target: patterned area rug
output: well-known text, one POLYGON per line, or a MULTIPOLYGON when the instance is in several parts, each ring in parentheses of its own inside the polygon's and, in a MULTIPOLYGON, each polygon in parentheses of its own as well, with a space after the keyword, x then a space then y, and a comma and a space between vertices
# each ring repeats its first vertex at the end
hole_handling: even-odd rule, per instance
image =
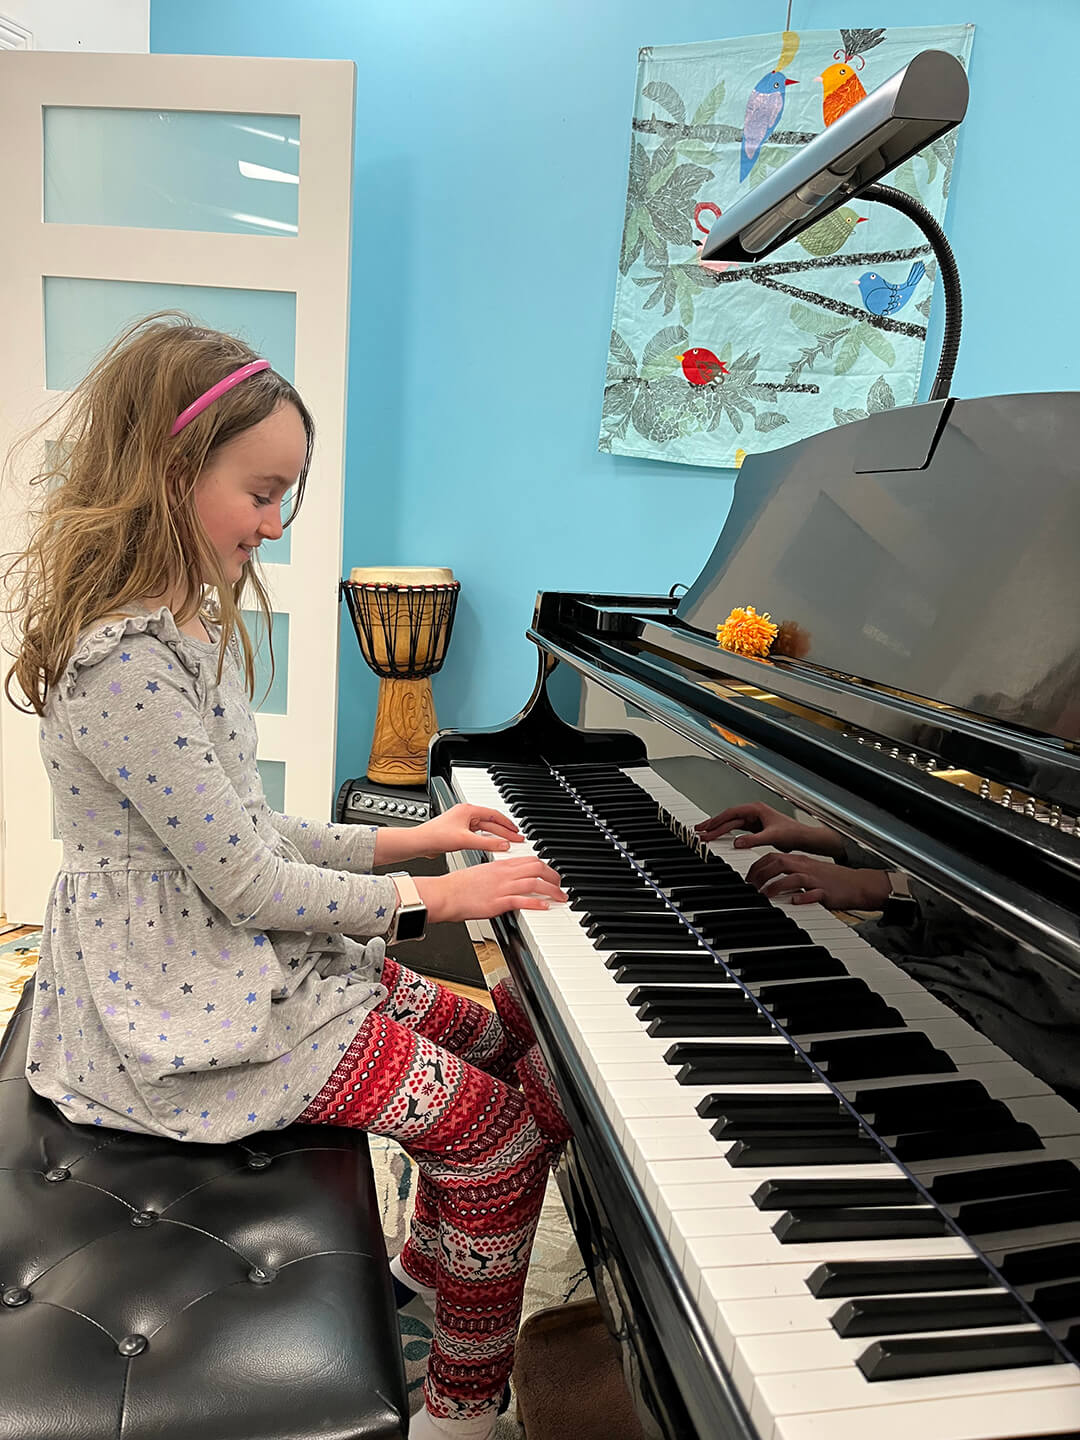
MULTIPOLYGON (((552 1179, 543 1206, 525 1294, 523 1320, 538 1310, 570 1301, 590 1298, 593 1292, 556 1186, 552 1179)), ((391 1141, 372 1136, 370 1145, 375 1183, 382 1214, 388 1254, 396 1255, 404 1243, 411 1213, 415 1168, 412 1159, 391 1141)), ((422 1402, 421 1392, 431 1340, 432 1314, 419 1299, 398 1314, 411 1410, 417 1410, 422 1402)), ((24 985, 36 966, 40 932, 19 937, 0 945, 0 1034, 16 1007, 24 985)), ((496 1440, 523 1440, 524 1433, 517 1421, 513 1402, 496 1430, 496 1440)))
POLYGON ((36 966, 41 935, 39 931, 0 943, 0 1035, 5 1028, 16 1007, 26 981, 32 974, 36 966))

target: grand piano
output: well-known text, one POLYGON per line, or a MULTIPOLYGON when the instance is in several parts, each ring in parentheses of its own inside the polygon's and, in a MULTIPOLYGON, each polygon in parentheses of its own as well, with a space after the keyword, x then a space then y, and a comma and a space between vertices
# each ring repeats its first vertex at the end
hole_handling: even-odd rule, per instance
POLYGON ((881 413, 743 464, 725 526, 700 577, 681 595, 540 594, 528 638, 538 647, 539 681, 523 712, 501 728, 439 734, 429 754, 433 803, 492 802, 514 815, 533 850, 561 872, 571 904, 498 919, 495 930, 574 1129, 557 1177, 647 1434, 677 1440, 959 1440, 1080 1434, 1080 642, 1080 483, 1080 394, 1038 394, 953 400, 881 413), (823 823, 911 882, 919 917, 907 927, 768 900, 743 878, 759 852, 695 838, 696 822, 751 798, 823 823), (752 604, 785 623, 767 661, 720 651, 715 628, 734 606, 752 604))

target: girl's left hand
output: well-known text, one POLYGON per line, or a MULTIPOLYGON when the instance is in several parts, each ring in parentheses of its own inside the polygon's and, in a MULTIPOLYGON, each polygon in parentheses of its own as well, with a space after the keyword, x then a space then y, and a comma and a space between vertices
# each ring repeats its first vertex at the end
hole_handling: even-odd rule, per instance
POLYGON ((459 804, 414 829, 411 838, 415 840, 418 854, 429 855, 440 855, 453 851, 470 849, 493 852, 506 851, 512 843, 520 843, 525 839, 515 825, 506 815, 482 806, 467 804, 459 804))

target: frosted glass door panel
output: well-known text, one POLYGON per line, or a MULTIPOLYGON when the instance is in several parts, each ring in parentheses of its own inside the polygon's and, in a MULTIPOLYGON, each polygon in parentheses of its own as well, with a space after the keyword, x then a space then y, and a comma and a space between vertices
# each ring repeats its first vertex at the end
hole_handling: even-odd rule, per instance
POLYGON ((257 760, 257 765, 267 802, 271 809, 279 813, 284 813, 285 762, 275 760, 257 760))
MULTIPOLYGON (((281 565, 288 564, 291 558, 291 530, 287 527, 278 540, 262 542, 259 548, 259 556, 262 562, 281 565)), ((290 519, 293 494, 290 490, 282 500, 281 515, 284 524, 290 519)))
POLYGON ((201 112, 49 106, 44 109, 44 186, 45 222, 255 234, 286 238, 298 234, 299 117, 201 112))
POLYGON ((273 612, 273 681, 270 680, 270 649, 261 612, 244 610, 242 616, 255 650, 255 681, 254 708, 258 713, 283 715, 288 712, 289 626, 289 613, 273 612))
POLYGON ((45 276, 44 289, 46 389, 63 391, 74 388, 101 354, 126 326, 154 311, 177 308, 207 326, 239 335, 291 382, 294 375, 296 315, 296 295, 286 291, 228 289, 218 287, 45 276))

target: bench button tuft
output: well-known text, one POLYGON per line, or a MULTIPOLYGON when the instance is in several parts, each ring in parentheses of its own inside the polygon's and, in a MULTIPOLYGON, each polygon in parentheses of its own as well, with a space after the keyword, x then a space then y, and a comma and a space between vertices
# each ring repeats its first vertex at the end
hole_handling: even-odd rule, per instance
POLYGON ((139 1355, 148 1349, 149 1341, 144 1335, 133 1334, 124 1337, 118 1342, 117 1349, 120 1354, 126 1357, 131 1357, 139 1355))
POLYGON ((16 1308, 29 1302, 31 1298, 31 1293, 29 1289, 24 1287, 9 1287, 0 1294, 0 1300, 6 1307, 16 1308))
POLYGON ((54 1167, 43 1173, 45 1180, 51 1183, 59 1183, 70 1179, 70 1170, 65 1167, 54 1167))
POLYGON ((150 1210, 143 1211, 134 1213, 131 1218, 131 1225, 138 1228, 144 1228, 155 1224, 159 1218, 157 1212, 150 1210))
POLYGON ((271 1283, 276 1277, 277 1271, 269 1267, 261 1267, 255 1266, 249 1272, 248 1278, 252 1283, 262 1285, 271 1283))
POLYGON ((247 1162, 248 1168, 255 1170, 263 1170, 270 1166, 271 1162, 271 1158, 268 1154, 261 1152, 254 1152, 249 1155, 247 1162))

